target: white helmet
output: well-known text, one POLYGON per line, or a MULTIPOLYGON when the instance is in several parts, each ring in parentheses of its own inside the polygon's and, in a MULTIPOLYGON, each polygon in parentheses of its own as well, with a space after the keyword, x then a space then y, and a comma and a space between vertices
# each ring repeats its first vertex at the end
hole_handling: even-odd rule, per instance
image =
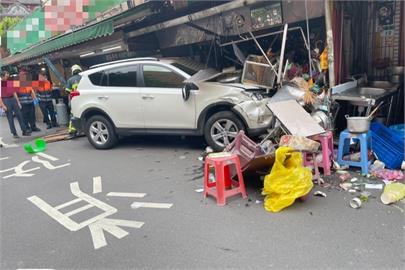
POLYGON ((71 69, 72 74, 76 71, 80 71, 81 73, 82 69, 79 65, 76 64, 72 66, 71 69))

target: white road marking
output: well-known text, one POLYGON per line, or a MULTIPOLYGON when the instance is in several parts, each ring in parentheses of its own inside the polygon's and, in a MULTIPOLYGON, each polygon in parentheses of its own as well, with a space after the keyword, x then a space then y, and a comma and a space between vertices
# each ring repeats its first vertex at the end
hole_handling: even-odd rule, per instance
POLYGON ((88 204, 86 205, 85 205, 81 207, 76 209, 64 214, 64 215, 68 216, 68 217, 80 212, 84 211, 90 208, 94 207, 94 205, 88 204))
POLYGON ((59 159, 50 155, 40 152, 36 153, 36 155, 46 158, 52 161, 56 161, 59 160, 59 159))
POLYGON ((88 195, 88 194, 82 192, 79 187, 78 182, 72 182, 70 185, 71 192, 81 201, 85 201, 89 204, 98 208, 104 211, 104 212, 81 223, 78 223, 69 218, 66 214, 62 213, 58 210, 78 202, 77 198, 64 204, 59 205, 57 209, 53 207, 35 195, 28 198, 26 198, 47 214, 52 218, 71 231, 77 231, 82 228, 89 225, 117 212, 117 209, 88 195))
POLYGON ((110 192, 106 195, 108 196, 119 197, 128 197, 141 198, 147 195, 145 194, 147 193, 134 193, 118 192, 110 192))
POLYGON ((58 210, 64 208, 68 206, 76 203, 82 201, 82 199, 78 198, 75 199, 70 201, 62 204, 55 207, 54 208, 58 210))
POLYGON ((174 204, 166 203, 157 203, 139 202, 134 202, 131 204, 131 208, 135 209, 140 208, 153 208, 168 209, 172 207, 173 205, 174 204))
POLYGON ((37 196, 33 196, 26 198, 30 201, 44 212, 50 216, 52 218, 71 231, 76 231, 80 229, 79 225, 75 222, 60 212, 37 196))
POLYGON ((107 245, 107 244, 103 230, 104 230, 115 236, 116 238, 120 239, 124 237, 129 234, 128 232, 118 227, 118 226, 122 226, 136 228, 140 228, 145 224, 142 222, 132 221, 128 220, 110 219, 105 218, 105 219, 99 221, 89 225, 89 227, 92 237, 94 249, 98 249, 107 245))
POLYGON ((5 170, 0 171, 0 173, 8 171, 14 170, 15 173, 10 175, 4 176, 3 179, 6 179, 14 176, 23 177, 30 177, 34 175, 35 174, 27 173, 33 171, 40 169, 40 167, 36 167, 31 169, 25 170, 23 170, 23 167, 31 161, 25 161, 16 166, 5 170))
POLYGON ((93 194, 99 193, 102 192, 102 189, 101 176, 96 176, 98 177, 93 177, 93 194))
POLYGON ((68 166, 70 165, 70 163, 66 163, 58 166, 54 166, 48 161, 39 159, 39 157, 37 156, 33 156, 32 159, 32 161, 39 163, 40 163, 45 167, 50 170, 53 170, 68 166))
POLYGON ((0 158, 0 160, 5 160, 10 158, 8 157, 4 157, 0 158))
POLYGON ((13 143, 14 144, 8 144, 4 142, 2 137, 0 137, 0 144, 4 146, 3 147, 7 148, 18 147, 18 145, 13 143))

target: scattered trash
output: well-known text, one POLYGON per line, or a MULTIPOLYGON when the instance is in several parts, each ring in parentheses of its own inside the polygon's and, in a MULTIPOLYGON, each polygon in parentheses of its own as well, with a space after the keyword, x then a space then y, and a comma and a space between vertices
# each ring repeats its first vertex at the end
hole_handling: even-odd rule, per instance
POLYGON ((370 171, 372 172, 380 170, 385 168, 385 164, 379 160, 377 160, 379 159, 375 160, 373 164, 370 167, 370 171))
POLYGON ((183 155, 178 158, 181 160, 186 159, 186 156, 183 155))
POLYGON ((204 159, 204 158, 200 156, 201 157, 198 157, 199 162, 200 161, 203 161, 204 159))
POLYGON ((358 178, 355 177, 351 179, 350 182, 353 182, 351 183, 358 181, 358 178))
POLYGON ((196 189, 195 192, 200 193, 201 193, 205 190, 202 188, 198 189, 196 189))
POLYGON ((256 200, 255 203, 257 204, 261 204, 263 202, 259 200, 256 200))
POLYGON ((360 197, 361 201, 366 202, 364 201, 368 201, 368 200, 371 195, 371 193, 366 191, 362 192, 361 191, 360 197))
POLYGON ((366 183, 365 186, 366 189, 380 189, 380 191, 383 187, 383 184, 372 184, 366 183))
POLYGON ((405 185, 401 183, 392 183, 390 184, 385 186, 384 191, 381 195, 380 200, 385 204, 389 204, 402 200, 405 196, 405 185))
POLYGON ((351 193, 355 193, 358 192, 354 189, 349 189, 348 192, 351 193))
POLYGON ((343 182, 349 179, 351 176, 349 173, 344 173, 346 174, 341 174, 339 177, 342 182, 343 182))
POLYGON ((312 194, 315 196, 322 197, 327 197, 326 193, 325 193, 321 191, 316 191, 312 194))
POLYGON ((209 153, 213 153, 214 152, 212 148, 209 146, 207 146, 205 150, 205 152, 209 154, 209 153))
POLYGON ((347 191, 352 187, 352 183, 341 183, 339 186, 346 191, 347 191))
POLYGON ((349 168, 349 166, 348 165, 344 165, 342 166, 338 164, 335 160, 331 161, 333 162, 333 166, 337 173, 342 173, 346 171, 343 171, 349 168))
POLYGON ((316 141, 304 137, 289 135, 284 135, 280 138, 280 142, 279 144, 280 146, 284 146, 292 148, 296 150, 307 151, 313 152, 318 150, 320 146, 320 143, 316 141))
POLYGON ((336 173, 339 174, 343 175, 348 174, 348 171, 342 170, 337 170, 336 173))
POLYGON ((34 147, 30 144, 28 143, 23 145, 24 149, 26 152, 31 154, 34 153, 43 152, 46 148, 46 144, 45 140, 41 138, 37 138, 35 141, 35 145, 34 147))
POLYGON ((377 170, 376 170, 371 174, 373 175, 380 178, 387 180, 400 180, 404 179, 404 173, 400 170, 381 169, 377 170))
POLYGON ((349 205, 350 203, 350 205, 353 209, 357 209, 361 207, 362 203, 361 199, 356 197, 352 199, 351 198, 349 205))

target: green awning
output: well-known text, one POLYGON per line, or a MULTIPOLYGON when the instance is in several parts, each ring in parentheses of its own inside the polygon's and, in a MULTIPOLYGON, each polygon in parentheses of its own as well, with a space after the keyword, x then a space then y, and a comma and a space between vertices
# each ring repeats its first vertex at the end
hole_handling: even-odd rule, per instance
POLYGON ((27 49, 20 53, 3 59, 1 59, 0 66, 9 65, 16 62, 19 62, 36 57, 58 50, 84 42, 90 40, 104 36, 110 35, 114 32, 113 23, 111 19, 106 21, 100 22, 86 27, 70 33, 66 34, 36 45, 27 49))

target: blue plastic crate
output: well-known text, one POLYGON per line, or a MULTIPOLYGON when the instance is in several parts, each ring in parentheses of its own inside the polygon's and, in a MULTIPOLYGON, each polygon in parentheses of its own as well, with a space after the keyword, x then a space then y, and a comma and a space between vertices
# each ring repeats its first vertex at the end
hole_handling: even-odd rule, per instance
POLYGON ((402 138, 404 138, 405 140, 405 128, 404 124, 396 124, 398 125, 393 125, 389 127, 391 129, 399 133, 400 135, 401 133, 402 138))
POLYGON ((372 137, 372 149, 376 154, 381 161, 385 163, 386 167, 393 169, 397 169, 401 167, 402 162, 404 159, 404 140, 397 131, 392 130, 377 122, 373 122, 371 125, 372 137))

